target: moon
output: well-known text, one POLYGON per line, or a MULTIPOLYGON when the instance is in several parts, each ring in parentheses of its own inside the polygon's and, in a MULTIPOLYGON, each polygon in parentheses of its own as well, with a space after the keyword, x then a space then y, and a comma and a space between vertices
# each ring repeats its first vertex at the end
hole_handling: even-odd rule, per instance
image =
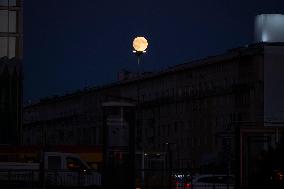
POLYGON ((143 37, 136 37, 133 42, 133 47, 136 51, 141 52, 142 52, 146 50, 148 46, 148 44, 147 40, 143 37))

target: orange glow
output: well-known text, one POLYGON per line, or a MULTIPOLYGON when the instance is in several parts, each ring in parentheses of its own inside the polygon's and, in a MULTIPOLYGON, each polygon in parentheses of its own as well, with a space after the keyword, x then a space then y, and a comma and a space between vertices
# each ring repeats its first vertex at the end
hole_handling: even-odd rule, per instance
POLYGON ((147 49, 148 45, 148 44, 147 40, 143 37, 136 37, 133 42, 133 47, 136 51, 141 52, 143 52, 147 49))

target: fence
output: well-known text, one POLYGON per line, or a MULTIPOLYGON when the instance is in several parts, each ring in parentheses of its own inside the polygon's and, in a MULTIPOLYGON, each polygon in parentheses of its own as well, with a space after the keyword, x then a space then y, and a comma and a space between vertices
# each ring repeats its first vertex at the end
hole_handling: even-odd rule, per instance
MULTIPOLYGON (((37 170, 0 170, 0 184, 1 188, 10 189, 51 189, 64 188, 68 189, 71 188, 75 189, 86 188, 99 188, 98 183, 100 184, 100 177, 96 171, 92 170, 83 171, 47 170, 41 172, 37 170)), ((136 171, 136 188, 147 189, 234 189, 234 176, 223 174, 198 174, 189 170, 177 170, 155 169, 141 169, 136 171)), ((114 185, 118 186, 119 181, 114 185)), ((118 180, 124 176, 120 175, 121 176, 118 180)))
POLYGON ((78 171, 54 170, 47 170, 43 171, 35 170, 18 170, 12 169, 14 170, 0 170, 0 184, 1 188, 10 189, 40 189, 71 188, 77 189, 82 188, 98 188, 101 181, 100 174, 93 170, 78 171))
POLYGON ((234 176, 230 175, 222 174, 198 174, 194 172, 190 172, 189 170, 170 170, 172 171, 165 170, 161 170, 146 169, 142 170, 137 170, 137 177, 136 188, 149 189, 174 189, 172 188, 179 189, 234 189, 235 185, 234 176))

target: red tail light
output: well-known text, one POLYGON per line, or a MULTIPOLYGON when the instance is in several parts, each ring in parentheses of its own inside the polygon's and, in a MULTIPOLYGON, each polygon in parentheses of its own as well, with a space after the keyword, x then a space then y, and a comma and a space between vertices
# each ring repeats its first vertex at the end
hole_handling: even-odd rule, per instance
POLYGON ((191 187, 191 184, 190 183, 186 183, 186 187, 189 188, 191 187))

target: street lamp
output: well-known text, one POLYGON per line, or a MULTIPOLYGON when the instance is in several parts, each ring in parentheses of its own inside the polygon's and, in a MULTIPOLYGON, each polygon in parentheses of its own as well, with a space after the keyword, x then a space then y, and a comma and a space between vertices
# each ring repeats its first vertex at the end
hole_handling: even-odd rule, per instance
MULTIPOLYGON (((141 174, 142 187, 144 187, 144 159, 146 154, 144 154, 144 130, 142 125, 143 123, 138 123, 142 121, 142 116, 140 116, 140 82, 138 78, 137 83, 137 119, 136 123, 138 127, 139 124, 141 124, 141 144, 142 166, 142 176, 141 174), (140 121, 139 119, 140 117, 140 121)), ((138 70, 138 77, 139 77, 140 77, 140 69, 139 71, 140 63, 140 58, 142 54, 146 53, 146 50, 148 46, 148 43, 145 37, 136 37, 133 41, 133 49, 134 47, 133 53, 137 56, 138 70)))

